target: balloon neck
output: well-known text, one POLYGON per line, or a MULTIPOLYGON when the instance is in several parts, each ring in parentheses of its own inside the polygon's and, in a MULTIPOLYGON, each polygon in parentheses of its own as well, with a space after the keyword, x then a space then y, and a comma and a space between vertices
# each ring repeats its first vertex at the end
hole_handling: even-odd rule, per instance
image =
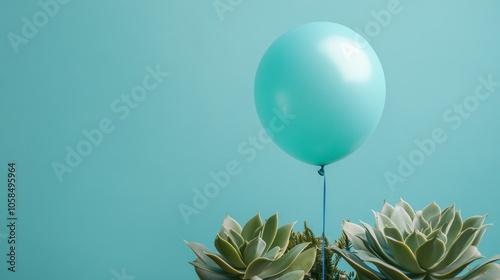
POLYGON ((324 165, 321 165, 320 170, 318 170, 318 173, 320 176, 324 176, 325 173, 324 169, 324 165))

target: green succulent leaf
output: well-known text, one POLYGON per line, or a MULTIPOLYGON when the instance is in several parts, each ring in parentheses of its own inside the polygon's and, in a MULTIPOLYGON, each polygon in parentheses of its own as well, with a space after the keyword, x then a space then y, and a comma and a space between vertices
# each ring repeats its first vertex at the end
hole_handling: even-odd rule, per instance
POLYGON ((245 240, 249 240, 253 239, 254 235, 254 233, 258 228, 262 226, 262 221, 259 213, 247 222, 244 226, 242 230, 241 235, 245 240))
MULTIPOLYGON (((229 242, 220 237, 218 234, 214 242, 215 246, 219 252, 224 258, 226 260, 233 266, 236 268, 244 268, 247 266, 246 265, 243 261, 238 250, 232 246, 229 242)), ((212 257, 210 258, 215 261, 212 257)))
MULTIPOLYGON (((379 242, 377 238, 377 236, 371 226, 365 223, 361 222, 362 224, 365 228, 365 239, 363 239, 363 241, 367 250, 368 251, 377 256, 392 264, 394 264, 397 262, 390 255, 386 253, 386 252, 382 246, 379 242)), ((386 242, 386 238, 384 238, 384 242, 386 242)), ((386 246, 389 247, 389 245, 386 246)))
POLYGON ((437 216, 439 216, 441 212, 441 210, 439 206, 434 202, 433 202, 428 205, 422 210, 422 215, 425 220, 430 223, 431 220, 437 216))
POLYGON ((467 249, 471 245, 478 230, 477 228, 469 228, 462 232, 461 232, 456 241, 452 244, 445 257, 437 266, 439 270, 443 269, 449 266, 459 258, 467 249))
POLYGON ((471 245, 474 246, 478 246, 482 239, 485 233, 487 228, 491 226, 493 224, 485 224, 487 225, 482 225, 479 230, 471 245))
POLYGON ((386 227, 398 228, 396 226, 396 225, 389 217, 382 213, 375 213, 376 221, 376 227, 382 230, 386 227))
POLYGON ((462 271, 471 263, 479 259, 483 258, 483 257, 475 246, 472 246, 467 248, 463 254, 456 260, 451 264, 443 269, 438 271, 433 267, 431 267, 430 271, 433 271, 436 276, 442 279, 450 279, 454 277, 462 271))
POLYGON ((405 210, 401 206, 397 205, 394 210, 394 211, 391 216, 391 219, 394 223, 400 232, 401 233, 403 234, 407 228, 409 226, 413 227, 413 223, 412 220, 405 210))
POLYGON ((429 228, 430 227, 428 222, 425 219, 422 213, 423 212, 418 212, 415 216, 412 222, 414 226, 414 229, 420 231, 420 232, 424 232, 424 230, 429 228))
POLYGON ((418 248, 427 241, 426 236, 421 233, 417 231, 414 231, 414 232, 407 236, 407 237, 404 242, 412 251, 413 252, 415 253, 418 248))
POLYGON ((242 229, 238 222, 232 218, 228 215, 227 214, 223 222, 223 226, 228 227, 226 228, 231 229, 235 231, 239 234, 241 233, 242 229))
POLYGON ((212 261, 209 257, 206 256, 206 252, 211 253, 210 250, 203 245, 195 242, 189 242, 185 241, 185 242, 192 250, 198 258, 199 260, 208 265, 214 267, 212 266, 216 266, 216 263, 212 261))
POLYGON ((455 209, 454 205, 447 207, 446 209, 442 211, 441 216, 439 222, 436 226, 436 228, 441 228, 453 221, 453 220, 455 216, 455 209))
POLYGON ((268 266, 267 269, 257 276, 262 278, 266 278, 274 276, 284 271, 291 266, 294 261, 299 255, 310 243, 301 243, 294 247, 280 258, 268 266))
POLYGON ((443 256, 445 252, 445 243, 436 236, 432 239, 429 240, 420 246, 416 251, 416 258, 420 267, 425 270, 428 270, 436 264, 443 256))
POLYGON ((362 240, 364 235, 365 230, 360 226, 356 224, 349 222, 345 221, 343 224, 343 232, 347 235, 353 246, 356 250, 368 250, 365 246, 362 240))
POLYGON ((237 269, 235 268, 219 255, 211 253, 207 253, 206 255, 212 259, 216 264, 226 272, 233 275, 239 275, 244 274, 245 270, 244 269, 246 268, 241 269, 237 269))
MULTIPOLYGON (((370 267, 358 256, 352 252, 339 248, 335 246, 331 246, 332 250, 339 255, 355 270, 358 275, 363 275, 366 279, 377 280, 382 280, 384 276, 379 272, 375 270, 370 267)), ((357 252, 367 252, 361 250, 357 252)))
POLYGON ((401 198, 398 204, 398 205, 404 209, 410 218, 410 219, 414 220, 413 219, 415 215, 415 212, 411 206, 405 201, 401 198))
POLYGON ((260 273, 266 269, 274 260, 274 259, 267 258, 263 257, 261 257, 253 260, 248 266, 244 275, 243 279, 251 279, 252 277, 256 277, 260 273))
POLYGON ((316 259, 316 248, 309 248, 298 255, 298 256, 291 265, 285 272, 280 274, 288 273, 294 271, 309 271, 312 267, 316 259))
POLYGON ((500 260, 500 256, 496 256, 476 267, 464 276, 457 278, 457 280, 474 280, 478 279, 483 280, 496 280, 500 279, 500 265, 494 262, 500 260))
POLYGON ((264 258, 266 258, 274 260, 282 255, 279 254, 287 247, 283 247, 283 249, 278 246, 276 246, 271 249, 262 256, 264 258))
POLYGON ((397 262, 397 264, 406 270, 412 273, 421 273, 426 272, 421 269, 413 252, 404 242, 398 241, 392 238, 388 237, 387 240, 392 252, 394 258, 397 262))
POLYGON ((233 241, 234 241, 237 246, 235 247, 237 248, 242 245, 245 241, 243 237, 236 231, 232 229, 229 229, 228 233, 228 237, 231 237, 233 241))
POLYGON ((266 245, 265 251, 269 250, 276 236, 278 227, 278 218, 277 214, 275 214, 269 218, 264 224, 263 232, 262 235, 262 239, 265 241, 266 245))
POLYGON ((384 214, 385 216, 390 217, 392 214, 394 210, 394 207, 386 202, 385 200, 384 203, 384 204, 380 213, 384 214))
POLYGON ((469 228, 477 228, 481 227, 483 223, 487 216, 488 215, 483 215, 485 216, 474 216, 469 218, 463 222, 463 224, 462 228, 466 229, 469 228))
POLYGON ((447 232, 447 241, 446 248, 448 251, 451 246, 456 240, 462 230, 463 223, 460 211, 456 211, 455 213, 455 217, 449 228, 447 232))
POLYGON ((289 242, 292 229, 295 224, 295 222, 287 224, 286 224, 280 227, 277 231, 276 236, 270 248, 273 248, 277 246, 277 247, 284 248, 288 247, 289 242))
MULTIPOLYGON (((397 268, 388 264, 382 260, 381 260, 377 258, 367 256, 363 256, 363 259, 373 264, 381 271, 384 276, 379 278, 372 278, 375 279, 382 279, 386 280, 387 279, 408 280, 413 280, 407 276, 397 268)), ((362 252, 359 253, 362 254, 362 252)))
POLYGON ((202 280, 225 280, 238 279, 238 277, 230 274, 224 273, 225 272, 219 273, 217 272, 211 268, 206 267, 202 268, 198 265, 199 264, 195 265, 191 262, 189 263, 194 265, 196 274, 197 274, 199 279, 202 280))
POLYGON ((286 274, 278 278, 272 278, 272 280, 301 280, 304 278, 305 274, 305 272, 301 270, 297 270, 299 271, 295 271, 289 272, 286 274))
POLYGON ((250 263, 257 258, 262 256, 265 251, 266 246, 266 242, 262 239, 260 237, 256 237, 248 243, 244 252, 244 260, 246 264, 250 263))
POLYGON ((403 237, 398 229, 393 227, 387 227, 383 229, 384 234, 388 237, 390 237, 398 241, 403 241, 403 237))

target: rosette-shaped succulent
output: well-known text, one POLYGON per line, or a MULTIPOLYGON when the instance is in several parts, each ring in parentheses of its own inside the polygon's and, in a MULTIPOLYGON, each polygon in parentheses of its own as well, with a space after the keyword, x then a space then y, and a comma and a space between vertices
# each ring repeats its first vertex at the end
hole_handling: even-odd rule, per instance
POLYGON ((219 253, 214 253, 199 243, 186 242, 198 258, 192 263, 199 278, 203 280, 247 279, 256 280, 268 279, 273 280, 301 280, 311 268, 315 260, 316 254, 316 249, 312 248, 305 250, 309 243, 301 243, 286 251, 289 241, 291 231, 295 223, 291 223, 278 228, 278 217, 276 213, 263 223, 259 214, 247 222, 243 228, 232 217, 226 216, 220 232, 215 239, 215 247, 219 253))
POLYGON ((474 216, 463 221, 460 213, 453 205, 443 210, 435 203, 431 203, 422 210, 415 212, 409 204, 402 200, 394 207, 385 202, 381 212, 374 212, 376 221, 374 227, 362 222, 362 226, 348 222, 344 222, 343 229, 352 243, 356 252, 349 252, 336 247, 332 248, 345 259, 356 271, 359 279, 366 279, 377 280, 381 279, 404 280, 416 279, 423 280, 446 279, 469 280, 500 280, 500 265, 493 263, 500 259, 499 255, 477 266, 466 273, 462 273, 471 263, 483 257, 477 248, 489 224, 483 225, 486 216, 474 216))

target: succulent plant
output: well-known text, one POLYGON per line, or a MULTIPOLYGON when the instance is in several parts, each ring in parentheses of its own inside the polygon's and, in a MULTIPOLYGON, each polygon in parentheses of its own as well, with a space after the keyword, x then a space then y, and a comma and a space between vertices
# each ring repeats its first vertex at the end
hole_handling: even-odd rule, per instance
POLYGON ((428 205, 421 211, 415 212, 410 205, 402 200, 394 207, 385 202, 381 212, 374 212, 376 221, 374 227, 362 222, 362 226, 344 221, 343 228, 356 251, 352 252, 332 246, 333 250, 342 256, 356 271, 359 279, 366 279, 377 280, 382 279, 405 280, 415 279, 424 280, 445 279, 468 280, 487 280, 500 279, 500 265, 493 263, 500 259, 500 254, 494 257, 463 274, 464 269, 473 262, 483 257, 477 247, 490 224, 483 225, 486 216, 474 216, 463 221, 460 212, 456 210, 454 205, 450 206, 443 210, 434 202, 428 205))
POLYGON ((202 280, 248 279, 255 280, 301 280, 312 267, 317 253, 314 248, 306 249, 309 243, 298 244, 290 250, 286 252, 289 242, 290 234, 295 223, 290 223, 278 228, 278 214, 273 215, 263 223, 259 213, 245 224, 242 228, 238 222, 228 216, 224 219, 221 231, 217 234, 214 243, 219 254, 212 252, 200 243, 186 242, 196 255, 197 259, 189 264, 193 265, 198 276, 202 280))

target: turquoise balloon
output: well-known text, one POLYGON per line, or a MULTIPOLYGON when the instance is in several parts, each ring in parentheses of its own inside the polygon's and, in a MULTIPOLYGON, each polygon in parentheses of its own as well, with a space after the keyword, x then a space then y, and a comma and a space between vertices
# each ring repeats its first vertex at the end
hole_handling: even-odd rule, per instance
POLYGON ((344 26, 328 22, 317 22, 306 24, 288 31, 271 44, 260 61, 255 79, 254 92, 255 103, 259 119, 269 135, 280 148, 297 159, 313 165, 326 165, 339 160, 354 152, 373 132, 381 117, 385 102, 386 88, 383 68, 373 48, 356 32, 344 26))

